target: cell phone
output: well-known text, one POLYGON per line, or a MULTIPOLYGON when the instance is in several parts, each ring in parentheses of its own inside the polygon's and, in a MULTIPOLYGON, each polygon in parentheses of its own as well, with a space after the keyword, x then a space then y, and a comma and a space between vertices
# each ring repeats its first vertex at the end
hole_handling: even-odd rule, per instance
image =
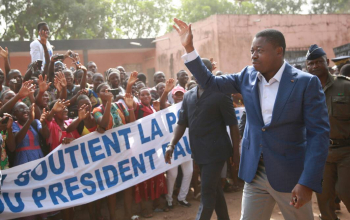
POLYGON ((40 59, 39 59, 35 62, 37 62, 37 66, 39 70, 40 69, 42 68, 42 63, 44 62, 40 59))
POLYGON ((76 56, 74 52, 72 50, 69 55, 71 58, 75 58, 76 56))
POLYGON ((0 122, 3 124, 7 124, 8 120, 9 122, 9 117, 7 117, 0 122))
POLYGON ((120 91, 120 89, 108 89, 107 91, 112 93, 114 96, 119 95, 120 91))
POLYGON ((64 55, 62 54, 61 54, 57 56, 57 59, 59 59, 63 60, 64 59, 64 55))

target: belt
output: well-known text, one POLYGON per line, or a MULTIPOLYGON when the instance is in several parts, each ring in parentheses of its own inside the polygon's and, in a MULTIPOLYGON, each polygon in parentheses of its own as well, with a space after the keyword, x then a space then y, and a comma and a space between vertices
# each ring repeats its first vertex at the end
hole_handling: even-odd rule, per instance
POLYGON ((350 139, 330 139, 330 145, 350 145, 350 139))

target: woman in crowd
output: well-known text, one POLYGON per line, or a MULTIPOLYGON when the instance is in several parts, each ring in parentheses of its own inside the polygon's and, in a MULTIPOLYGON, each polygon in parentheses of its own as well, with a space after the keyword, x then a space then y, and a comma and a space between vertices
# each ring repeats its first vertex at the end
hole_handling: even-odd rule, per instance
MULTIPOLYGON (((97 130, 99 132, 103 134, 104 130, 98 127, 95 119, 92 113, 92 105, 90 100, 88 96, 87 96, 83 94, 77 98, 78 109, 78 117, 73 120, 69 121, 70 123, 67 128, 66 131, 68 132, 72 132, 76 131, 81 137, 97 130)), ((101 211, 101 200, 97 200, 95 201, 87 204, 90 217, 90 220, 98 220, 103 219, 101 211)))
MULTIPOLYGON (((153 208, 157 211, 169 211, 169 209, 159 204, 159 200, 160 196, 168 193, 164 174, 162 173, 135 186, 135 197, 136 203, 141 203, 142 217, 147 218, 154 217, 151 211, 147 209, 144 202, 150 198, 154 201, 153 204, 153 208)), ((148 88, 143 87, 139 89, 139 98, 140 102, 133 102, 133 110, 134 108, 136 118, 139 119, 154 113, 157 111, 151 106, 151 94, 148 88)), ((137 72, 133 72, 130 76, 128 80, 127 91, 131 89, 138 79, 137 76, 137 72)))
POLYGON ((119 101, 117 100, 123 99, 124 95, 125 95, 125 91, 120 85, 120 74, 119 70, 114 68, 109 68, 111 69, 107 70, 108 74, 107 79, 109 86, 110 84, 111 89, 117 90, 118 91, 117 93, 119 94, 113 94, 114 96, 114 101, 119 101))
MULTIPOLYGON (((4 113, 4 116, 1 118, 0 123, 0 133, 1 131, 0 140, 0 170, 4 170, 9 168, 9 160, 6 149, 6 145, 8 138, 6 137, 10 136, 8 135, 13 136, 13 132, 12 127, 13 119, 11 115, 10 114, 4 113)), ((13 142, 7 144, 14 144, 13 140, 8 142, 13 142)))
MULTIPOLYGON (((125 96, 125 102, 128 109, 122 104, 113 102, 113 94, 109 91, 110 87, 107 83, 102 83, 97 87, 96 91, 98 96, 101 100, 102 104, 97 107, 93 109, 93 114, 99 129, 106 130, 112 129, 131 122, 135 121, 135 116, 133 110, 133 100, 131 94, 127 93, 125 96)), ((125 215, 127 219, 131 219, 132 193, 132 187, 124 190, 124 199, 125 215)), ((108 204, 110 219, 115 220, 116 218, 115 210, 116 204, 116 194, 111 194, 113 195, 108 196, 108 204)))

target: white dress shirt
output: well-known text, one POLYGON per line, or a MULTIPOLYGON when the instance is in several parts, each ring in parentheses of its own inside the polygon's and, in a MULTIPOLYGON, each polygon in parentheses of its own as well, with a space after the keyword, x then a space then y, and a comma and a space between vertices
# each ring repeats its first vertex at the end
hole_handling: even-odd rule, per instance
MULTIPOLYGON (((260 72, 259 72, 257 76, 259 81, 258 83, 259 89, 259 94, 261 110, 262 115, 265 126, 271 122, 271 120, 274 106, 281 78, 285 68, 285 62, 284 60, 283 64, 273 78, 271 78, 268 83, 260 72)), ((182 56, 184 63, 187 63, 192 61, 196 59, 199 55, 196 50, 195 50, 191 52, 182 56)))
POLYGON ((271 120, 274 106, 281 78, 285 68, 285 62, 283 62, 283 64, 276 74, 267 82, 263 75, 262 75, 259 71, 257 76, 259 81, 258 83, 259 89, 259 94, 261 110, 262 115, 265 126, 271 122, 271 120))

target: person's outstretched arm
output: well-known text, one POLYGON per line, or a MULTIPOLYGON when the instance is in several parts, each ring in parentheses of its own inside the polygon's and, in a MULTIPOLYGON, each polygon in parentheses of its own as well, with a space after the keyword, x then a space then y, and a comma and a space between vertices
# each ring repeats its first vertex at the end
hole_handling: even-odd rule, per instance
POLYGON ((193 40, 193 36, 191 28, 191 24, 188 25, 184 22, 180 20, 175 18, 174 21, 177 25, 173 25, 174 29, 178 32, 181 42, 185 49, 187 54, 182 57, 186 65, 189 70, 194 76, 202 87, 202 88, 224 93, 227 94, 240 93, 240 89, 242 77, 246 71, 244 69, 241 74, 234 74, 215 77, 206 67, 202 61, 194 47, 193 40))
POLYGON ((139 74, 135 71, 133 72, 132 72, 128 80, 127 84, 126 93, 128 93, 132 94, 132 87, 138 80, 137 75, 139 74))
POLYGON ((12 110, 15 105, 19 100, 32 95, 34 94, 34 85, 31 83, 34 81, 30 80, 23 83, 21 88, 18 93, 5 104, 0 108, 0 115, 2 115, 5 113, 12 113, 12 110))
POLYGON ((5 83, 7 78, 9 72, 10 72, 11 69, 9 61, 9 56, 8 49, 6 46, 4 50, 0 45, 0 55, 4 58, 5 70, 5 76, 6 78, 4 80, 5 83))
POLYGON ((174 87, 174 84, 175 80, 171 78, 172 79, 170 79, 166 81, 166 85, 164 91, 161 96, 159 101, 160 103, 160 110, 162 110, 170 106, 168 102, 167 103, 168 97, 168 95, 174 87))

